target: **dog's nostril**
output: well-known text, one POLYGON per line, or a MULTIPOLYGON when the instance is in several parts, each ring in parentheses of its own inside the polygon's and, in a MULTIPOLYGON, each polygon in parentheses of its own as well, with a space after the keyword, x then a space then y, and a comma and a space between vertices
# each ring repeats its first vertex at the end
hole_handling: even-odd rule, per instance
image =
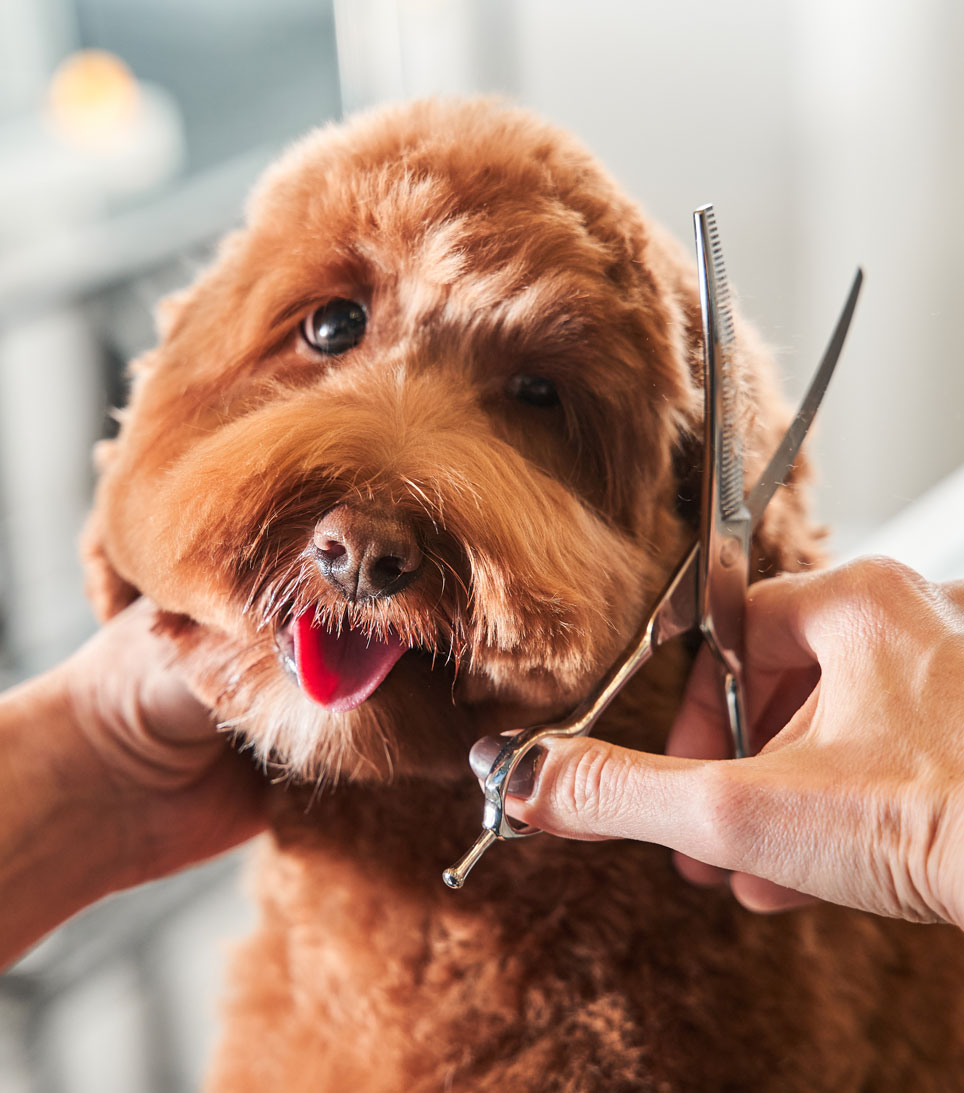
POLYGON ((394 556, 387 556, 377 560, 374 567, 378 573, 389 579, 393 579, 405 572, 404 562, 401 558, 394 556))
POLYGON ((333 562, 347 554, 347 550, 344 545, 334 540, 327 539, 320 542, 316 542, 316 548, 319 555, 329 562, 333 562))

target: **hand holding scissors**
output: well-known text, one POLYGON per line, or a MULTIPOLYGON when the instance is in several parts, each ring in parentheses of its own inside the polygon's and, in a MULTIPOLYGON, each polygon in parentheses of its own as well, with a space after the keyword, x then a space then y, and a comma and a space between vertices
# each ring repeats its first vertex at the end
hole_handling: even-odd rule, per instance
POLYGON ((483 831, 461 860, 442 874, 446 885, 460 889, 470 871, 493 842, 537 834, 537 828, 513 825, 505 809, 509 779, 527 753, 549 736, 573 737, 588 734, 613 698, 664 641, 698 628, 718 664, 721 698, 725 705, 736 757, 744 755, 746 729, 742 681, 744 610, 748 579, 750 538, 772 496, 790 472, 838 360, 856 304, 863 276, 859 269, 829 345, 794 420, 755 486, 743 497, 742 450, 735 425, 735 384, 729 368, 734 338, 725 270, 712 206, 703 206, 694 213, 704 338, 705 412, 703 515, 700 535, 681 559, 656 604, 622 657, 615 663, 592 695, 569 716, 556 724, 530 727, 507 739, 484 781, 483 831))

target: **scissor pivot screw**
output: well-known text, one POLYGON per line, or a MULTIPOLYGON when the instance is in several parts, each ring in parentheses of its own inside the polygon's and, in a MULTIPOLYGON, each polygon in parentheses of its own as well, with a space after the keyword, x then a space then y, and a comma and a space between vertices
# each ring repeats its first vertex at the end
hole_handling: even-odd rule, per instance
POLYGON ((742 543, 736 538, 731 537, 724 540, 720 550, 720 561, 723 566, 728 568, 733 566, 742 560, 742 543))

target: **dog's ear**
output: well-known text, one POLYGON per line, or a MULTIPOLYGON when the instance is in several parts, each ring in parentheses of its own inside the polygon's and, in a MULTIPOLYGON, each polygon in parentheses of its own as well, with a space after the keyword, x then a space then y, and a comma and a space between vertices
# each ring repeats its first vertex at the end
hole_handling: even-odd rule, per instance
MULTIPOLYGON (((810 513, 809 485, 812 473, 805 452, 799 455, 785 482, 768 505, 755 532, 751 547, 751 581, 783 572, 794 572, 823 564, 827 558, 823 545, 825 530, 813 522, 810 513)), ((734 362, 743 402, 740 425, 743 438, 746 487, 752 487, 778 445, 791 419, 779 390, 772 356, 753 329, 736 316, 736 349, 734 362)), ((678 439, 674 455, 677 511, 695 530, 699 530, 702 508, 703 426, 701 405, 699 419, 691 421, 678 439)), ((703 387, 702 322, 695 282, 684 278, 679 283, 685 293, 682 313, 691 374, 696 385, 703 387)))
MULTIPOLYGON (((799 455, 785 481, 769 503, 753 536, 750 581, 786 572, 795 572, 821 566, 828 560, 825 545, 826 529, 813 521, 810 511, 809 493, 810 469, 806 456, 799 455)), ((779 440, 779 435, 774 442, 774 449, 779 440)))
MULTIPOLYGON (((827 560, 823 546, 825 531, 812 520, 810 491, 811 469, 805 450, 799 454, 785 480, 767 506, 753 536, 750 581, 784 572, 794 572, 821 565, 827 560)), ((780 390, 773 355, 754 330, 738 318, 736 323, 737 341, 735 361, 743 403, 740 414, 744 445, 745 490, 752 488, 779 445, 792 419, 792 415, 780 390)))
MULTIPOLYGON (((102 529, 102 511, 95 502, 81 537, 81 553, 85 574, 85 592, 95 614, 100 621, 104 621, 121 611, 138 597, 138 591, 117 573, 106 554, 102 529)), ((95 468, 102 475, 113 459, 116 448, 116 440, 102 440, 95 445, 93 456, 95 468)))
MULTIPOLYGON (((115 460, 130 444, 127 429, 128 410, 116 413, 121 426, 118 439, 101 441, 95 445, 93 456, 95 469, 101 481, 80 542, 87 596, 97 617, 104 620, 118 613, 139 596, 140 592, 119 573, 112 562, 106 545, 110 540, 109 509, 104 500, 103 479, 109 476, 115 460)), ((212 330, 221 330, 223 323, 212 320, 212 312, 222 304, 225 294, 239 291, 231 278, 218 273, 216 266, 213 274, 209 271, 192 284, 167 296, 158 303, 155 313, 159 344, 128 364, 127 374, 131 381, 130 402, 135 405, 140 390, 148 384, 171 352, 171 347, 193 323, 212 330)), ((218 251, 225 261, 242 241, 242 233, 235 232, 226 237, 218 251)), ((211 344, 209 337, 200 344, 211 344)))

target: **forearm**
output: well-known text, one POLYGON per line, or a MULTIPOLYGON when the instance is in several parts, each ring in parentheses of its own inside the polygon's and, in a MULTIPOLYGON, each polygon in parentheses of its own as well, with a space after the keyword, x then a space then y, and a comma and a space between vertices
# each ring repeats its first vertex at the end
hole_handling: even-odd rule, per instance
POLYGON ((0 967, 4 966, 60 922, 122 884, 124 825, 111 817, 112 795, 105 791, 106 772, 74 724, 69 706, 54 673, 29 682, 0 697, 0 967))

